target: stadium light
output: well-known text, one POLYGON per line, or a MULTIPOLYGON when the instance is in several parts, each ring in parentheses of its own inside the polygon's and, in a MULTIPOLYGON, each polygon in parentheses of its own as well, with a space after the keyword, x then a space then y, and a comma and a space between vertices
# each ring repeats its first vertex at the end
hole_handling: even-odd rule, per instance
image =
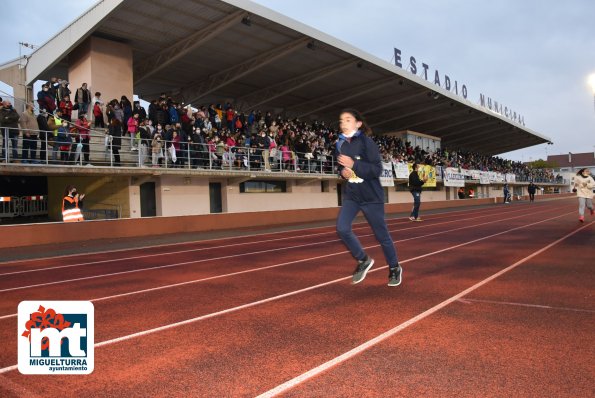
POLYGON ((38 48, 38 46, 30 43, 24 42, 19 42, 19 69, 21 69, 25 66, 22 63, 23 56, 22 51, 22 49, 23 47, 34 50, 38 48))

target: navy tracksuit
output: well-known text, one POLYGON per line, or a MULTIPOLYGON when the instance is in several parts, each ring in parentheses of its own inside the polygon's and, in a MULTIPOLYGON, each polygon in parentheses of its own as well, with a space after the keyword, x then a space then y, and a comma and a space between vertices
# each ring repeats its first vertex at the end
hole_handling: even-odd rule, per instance
MULTIPOLYGON (((361 210, 369 223, 377 240, 381 246, 390 269, 398 265, 397 253, 384 218, 384 192, 379 179, 382 172, 382 167, 380 155, 377 144, 359 130, 349 141, 342 134, 337 144, 337 154, 342 154, 351 157, 355 162, 352 169, 363 182, 354 182, 346 181, 343 185, 343 203, 337 219, 337 233, 356 260, 363 260, 366 255, 359 241, 352 230, 352 223, 357 214, 361 210)), ((339 166, 339 171, 344 167, 339 166)))

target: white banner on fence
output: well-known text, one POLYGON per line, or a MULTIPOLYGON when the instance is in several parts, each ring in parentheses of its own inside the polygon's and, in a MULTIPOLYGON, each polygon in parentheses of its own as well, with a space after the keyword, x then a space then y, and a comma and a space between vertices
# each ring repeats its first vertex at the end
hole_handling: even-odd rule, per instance
POLYGON ((505 177, 505 181, 508 183, 514 183, 516 182, 516 178, 515 174, 506 174, 505 177))
POLYGON ((394 180, 392 167, 392 163, 388 162, 382 162, 383 169, 380 177, 380 181, 382 186, 388 186, 386 187, 394 186, 394 180))
POLYGON ((443 170, 442 166, 436 166, 436 180, 438 181, 442 181, 443 179, 443 170))
POLYGON ((405 162, 392 162, 393 165, 395 173, 397 179, 408 179, 409 175, 409 171, 408 164, 405 162))
POLYGON ((482 173, 478 170, 471 170, 470 172, 472 180, 479 180, 480 178, 480 173, 482 173))
POLYGON ((490 183, 490 179, 489 172, 481 171, 479 176, 479 180, 481 185, 489 185, 490 183))
POLYGON ((465 178, 464 174, 455 168, 445 168, 444 171, 444 186, 455 187, 465 187, 465 178))

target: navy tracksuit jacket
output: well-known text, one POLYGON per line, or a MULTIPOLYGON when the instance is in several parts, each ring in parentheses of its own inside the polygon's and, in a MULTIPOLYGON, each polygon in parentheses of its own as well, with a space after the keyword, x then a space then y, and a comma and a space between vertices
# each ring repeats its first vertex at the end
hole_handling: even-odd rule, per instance
MULTIPOLYGON (((349 143, 342 135, 337 144, 337 154, 342 154, 351 157, 355 161, 353 169, 357 176, 365 180, 361 183, 355 183, 345 182, 343 190, 343 198, 353 200, 359 204, 372 203, 384 203, 384 191, 380 183, 379 178, 382 172, 382 165, 379 151, 376 143, 358 130, 349 143)), ((339 165, 339 172, 344 168, 339 165)))

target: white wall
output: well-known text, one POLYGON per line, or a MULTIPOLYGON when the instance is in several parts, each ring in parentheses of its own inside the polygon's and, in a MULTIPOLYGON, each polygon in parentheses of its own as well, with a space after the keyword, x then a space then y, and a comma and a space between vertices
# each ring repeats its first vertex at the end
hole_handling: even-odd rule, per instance
POLYGON ((193 177, 176 176, 168 175, 166 176, 161 176, 156 183, 156 198, 157 216, 196 215, 210 213, 209 184, 208 179, 193 177))
MULTIPOLYGON (((230 213, 294 209, 325 208, 338 206, 337 191, 336 184, 331 180, 329 192, 321 192, 321 185, 319 180, 298 186, 294 181, 287 181, 287 193, 240 193, 239 182, 228 184, 227 179, 213 179, 167 175, 156 178, 156 200, 157 216, 196 215, 210 213, 209 182, 221 182, 223 212, 230 213)), ((140 190, 138 185, 133 185, 130 190, 131 210, 131 217, 140 217, 140 190)))
POLYGON ((306 184, 298 185, 295 181, 287 180, 287 192, 283 193, 240 193, 239 184, 230 185, 226 187, 226 192, 223 196, 227 195, 227 212, 248 212, 270 210, 302 209, 315 208, 325 208, 338 206, 336 183, 331 181, 329 192, 321 192, 321 184, 319 179, 306 184))

